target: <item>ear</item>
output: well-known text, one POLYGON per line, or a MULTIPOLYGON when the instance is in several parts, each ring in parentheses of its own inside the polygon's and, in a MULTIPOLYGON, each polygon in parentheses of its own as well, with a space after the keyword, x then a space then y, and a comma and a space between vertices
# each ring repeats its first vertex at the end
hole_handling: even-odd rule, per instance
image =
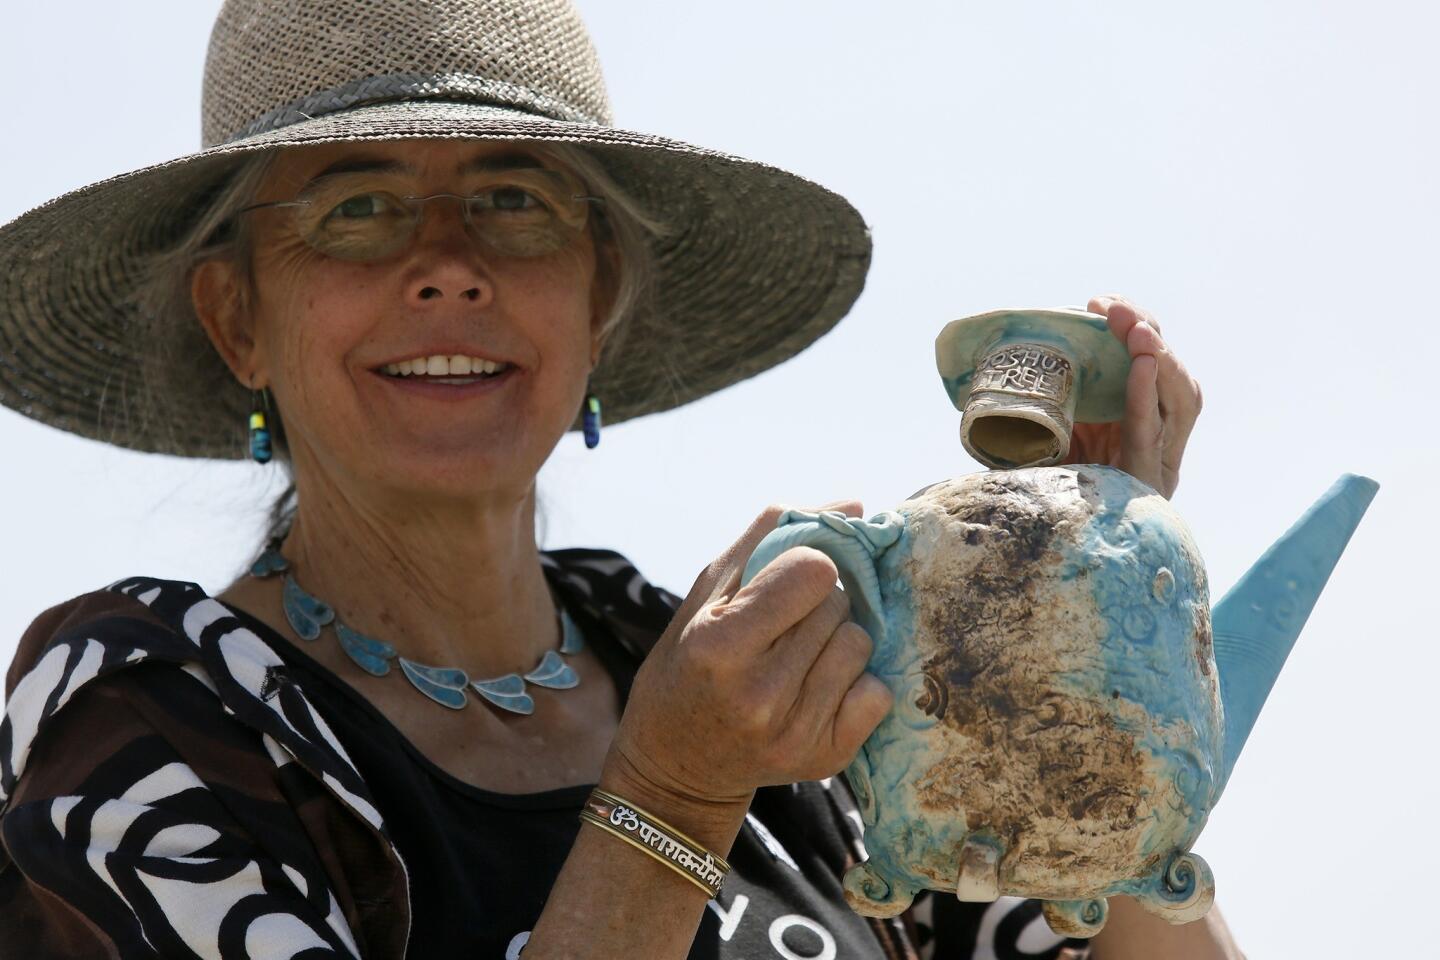
POLYGON ((199 263, 191 277, 192 304, 196 315, 218 353, 239 381, 249 387, 264 383, 264 362, 257 348, 253 324, 242 289, 242 282, 236 265, 226 259, 212 259, 199 263))
POLYGON ((592 372, 598 364, 606 341, 611 331, 607 331, 602 328, 602 321, 597 320, 592 330, 590 357, 590 368, 592 372))
POLYGON ((608 240, 596 244, 595 252, 596 258, 595 271, 591 289, 591 369, 597 365, 605 342, 610 332, 604 326, 617 299, 620 270, 619 252, 613 241, 608 240))

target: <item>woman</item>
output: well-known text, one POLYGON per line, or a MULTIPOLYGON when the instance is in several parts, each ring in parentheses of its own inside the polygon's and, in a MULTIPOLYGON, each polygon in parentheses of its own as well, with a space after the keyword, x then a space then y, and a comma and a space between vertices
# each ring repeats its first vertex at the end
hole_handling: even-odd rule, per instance
MULTIPOLYGON (((680 600, 646 584, 622 557, 601 551, 538 552, 534 535, 534 476, 565 431, 602 399, 612 421, 678 405, 785 360, 837 321, 858 294, 870 252, 862 221, 840 197, 775 169, 612 128, 595 58, 576 16, 562 2, 337 3, 231 0, 218 18, 206 71, 206 152, 65 196, 0 231, 5 332, 57 357, 49 368, 0 360, 5 399, 41 420, 130 447, 194 455, 278 454, 293 473, 296 498, 252 572, 212 599, 193 584, 133 577, 44 612, 21 641, 0 738, 1 837, 13 869, 0 871, 0 945, 28 956, 430 956, 459 948, 479 956, 914 956, 918 939, 937 958, 1019 950, 1039 908, 1010 900, 986 910, 936 896, 905 918, 867 922, 845 908, 838 876, 860 848, 840 771, 891 705, 888 689, 864 670, 871 642, 851 621, 831 563, 813 551, 790 551, 740 590, 739 571, 776 516, 767 510, 680 600)), ((1135 358, 1125 423, 1076 435, 1075 457, 1121 466, 1169 495, 1200 396, 1143 311, 1115 298, 1094 300, 1135 358)), ((1119 902, 1093 955, 1227 956, 1219 918, 1174 929, 1119 902)), ((1048 942, 1044 956, 1085 948, 1048 942)))

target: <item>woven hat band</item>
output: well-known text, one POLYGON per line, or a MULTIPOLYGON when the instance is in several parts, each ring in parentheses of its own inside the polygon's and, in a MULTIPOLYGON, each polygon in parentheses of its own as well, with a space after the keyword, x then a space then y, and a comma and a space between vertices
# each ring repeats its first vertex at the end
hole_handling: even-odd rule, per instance
POLYGON ((604 121, 554 97, 514 83, 468 74, 423 75, 417 74, 399 74, 366 78, 307 96, 262 116, 225 139, 226 144, 324 115, 363 106, 394 101, 422 99, 476 103, 513 108, 563 121, 605 125, 604 121))

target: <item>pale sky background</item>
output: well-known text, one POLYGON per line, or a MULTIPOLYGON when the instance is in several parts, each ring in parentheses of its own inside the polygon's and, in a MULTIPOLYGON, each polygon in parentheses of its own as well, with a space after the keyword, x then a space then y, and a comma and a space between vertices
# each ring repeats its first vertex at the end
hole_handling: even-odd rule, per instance
MULTIPOLYGON (((1440 347, 1435 307, 1440 13, 1422 2, 921 2, 579 0, 601 54, 619 124, 757 158, 800 172, 847 195, 873 226, 876 255, 865 294, 835 332, 783 367, 684 409, 607 430, 596 452, 569 436, 542 475, 549 545, 601 545, 625 551, 652 579, 680 592, 768 501, 807 505, 858 495, 871 511, 890 507, 927 482, 974 471, 933 367, 932 338, 949 319, 995 306, 1082 303, 1095 292, 1120 291, 1153 310, 1207 397, 1175 501, 1205 553, 1216 598, 1343 471, 1372 475, 1382 487, 1291 657, 1196 851, 1214 867, 1220 906, 1249 957, 1440 957, 1429 894, 1435 882, 1440 631, 1434 611, 1439 463, 1433 444, 1440 347)), ((279 487, 267 469, 121 452, 55 431, 0 408, 0 515, 8 546, 0 588, 0 660, 42 608, 134 573, 179 578, 219 591, 256 552, 264 509, 279 487)), ((85 183, 196 149, 202 56, 218 1, 2 3, 0 7, 0 222, 85 183)))

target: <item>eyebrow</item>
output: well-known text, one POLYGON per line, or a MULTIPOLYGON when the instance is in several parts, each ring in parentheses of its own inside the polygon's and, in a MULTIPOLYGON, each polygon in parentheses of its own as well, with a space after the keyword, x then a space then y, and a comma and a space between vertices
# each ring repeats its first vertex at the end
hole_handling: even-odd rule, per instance
POLYGON ((398 173, 413 172, 413 168, 397 161, 360 157, 350 157, 331 164, 307 180, 303 186, 307 187, 316 182, 334 176, 343 174, 379 172, 386 173, 398 173))
POLYGON ((465 173, 515 169, 542 169, 544 164, 537 158, 528 154, 515 152, 493 154, 476 158, 461 166, 460 172, 465 173))
MULTIPOLYGON (((357 173, 412 174, 416 172, 413 166, 394 160, 362 155, 342 159, 328 166, 312 177, 303 185, 302 190, 323 179, 336 175, 357 173)), ((487 155, 474 158, 458 167, 460 173, 492 172, 498 170, 529 169, 543 168, 541 161, 527 153, 509 152, 487 155)))

